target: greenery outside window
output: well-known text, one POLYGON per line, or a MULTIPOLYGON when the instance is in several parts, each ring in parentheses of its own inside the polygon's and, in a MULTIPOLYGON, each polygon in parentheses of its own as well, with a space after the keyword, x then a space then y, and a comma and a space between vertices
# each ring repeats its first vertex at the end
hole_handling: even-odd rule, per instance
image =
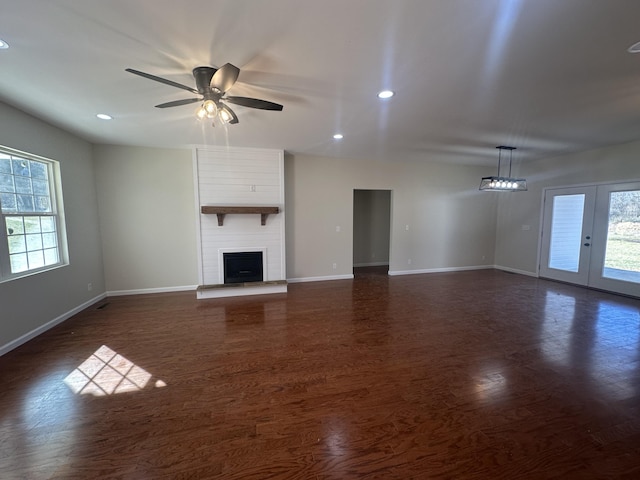
POLYGON ((33 155, 0 147, 0 281, 13 279, 66 264, 66 247, 58 162, 33 155))

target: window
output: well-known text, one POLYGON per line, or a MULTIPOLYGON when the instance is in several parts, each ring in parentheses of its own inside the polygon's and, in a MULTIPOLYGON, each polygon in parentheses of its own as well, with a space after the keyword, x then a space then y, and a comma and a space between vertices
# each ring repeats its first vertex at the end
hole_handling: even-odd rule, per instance
POLYGON ((66 248, 64 241, 64 224, 62 220, 62 197, 59 188, 59 162, 0 147, 0 281, 11 279, 65 264, 66 248))

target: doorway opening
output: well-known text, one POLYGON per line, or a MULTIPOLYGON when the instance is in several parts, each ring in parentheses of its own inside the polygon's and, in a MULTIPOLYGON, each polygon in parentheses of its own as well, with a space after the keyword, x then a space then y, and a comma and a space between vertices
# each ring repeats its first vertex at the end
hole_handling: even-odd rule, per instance
POLYGON ((354 275, 363 274, 380 274, 387 275, 389 268, 390 237, 391 227, 391 190, 378 190, 354 189, 353 206, 353 259, 354 275))

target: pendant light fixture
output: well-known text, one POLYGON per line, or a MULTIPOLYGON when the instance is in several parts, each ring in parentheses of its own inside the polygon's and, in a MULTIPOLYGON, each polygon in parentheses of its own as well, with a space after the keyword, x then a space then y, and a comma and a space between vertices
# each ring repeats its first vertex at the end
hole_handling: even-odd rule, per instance
POLYGON ((511 175, 513 150, 517 147, 503 146, 499 146, 495 147, 499 150, 498 167, 497 176, 482 177, 479 190, 496 191, 509 191, 513 192, 518 191, 527 191, 526 179, 520 178, 512 178, 511 175), (500 176, 501 162, 501 155, 503 150, 509 151, 509 173, 507 177, 500 176))

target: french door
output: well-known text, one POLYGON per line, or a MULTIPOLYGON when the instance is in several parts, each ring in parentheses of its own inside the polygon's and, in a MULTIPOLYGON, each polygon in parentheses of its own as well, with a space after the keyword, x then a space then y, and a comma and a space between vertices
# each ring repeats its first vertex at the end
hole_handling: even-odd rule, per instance
POLYGON ((545 190, 542 238, 539 274, 543 277, 640 297, 640 182, 614 184, 545 190))

